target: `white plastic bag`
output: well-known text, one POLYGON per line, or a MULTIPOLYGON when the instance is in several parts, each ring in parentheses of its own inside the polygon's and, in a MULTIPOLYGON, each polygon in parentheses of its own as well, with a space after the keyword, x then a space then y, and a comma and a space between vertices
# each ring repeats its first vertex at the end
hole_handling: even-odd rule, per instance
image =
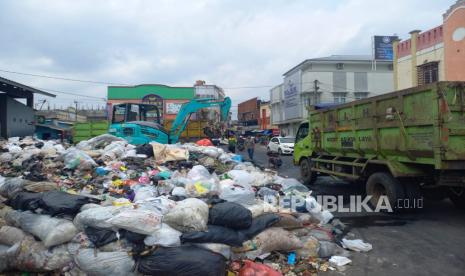
POLYGON ((178 196, 187 197, 187 194, 185 188, 181 187, 176 187, 172 190, 171 194, 174 196, 178 196))
POLYGON ((126 209, 108 220, 106 221, 109 223, 116 229, 125 229, 129 231, 141 234, 148 235, 159 229, 161 225, 162 215, 156 212, 147 210, 131 209, 126 209))
POLYGON ((151 198, 155 197, 158 195, 156 187, 152 186, 143 186, 135 190, 135 193, 134 202, 136 202, 151 198))
POLYGON ((95 162, 89 155, 82 151, 75 148, 71 148, 63 155, 65 166, 66 168, 70 169, 74 169, 79 168, 79 170, 89 170, 98 165, 95 162))
POLYGON ((297 191, 303 193, 308 193, 309 191, 309 189, 304 185, 297 180, 293 178, 284 178, 281 183, 277 183, 282 185, 282 190, 284 193, 288 193, 293 191, 297 191))
POLYGON ((333 217, 333 216, 329 211, 325 210, 323 210, 321 205, 318 203, 314 197, 308 196, 305 200, 306 204, 306 208, 313 217, 320 221, 320 225, 323 225, 328 223, 333 217))
POLYGON ((72 222, 65 219, 61 219, 52 217, 45 215, 34 214, 30 212, 25 212, 11 211, 16 212, 19 217, 19 223, 21 229, 32 234, 40 239, 43 243, 45 247, 49 247, 65 243, 71 240, 76 235, 78 231, 72 222))
POLYGON ((77 228, 82 231, 88 226, 98 228, 108 229, 112 227, 112 223, 106 222, 113 217, 127 208, 128 207, 119 207, 113 206, 99 207, 101 206, 96 207, 93 205, 86 204, 86 209, 77 214, 74 219, 74 223, 77 228))
POLYGON ((224 184, 227 182, 223 181, 221 183, 220 193, 219 197, 224 200, 234 202, 245 205, 250 205, 254 204, 255 200, 255 192, 252 187, 246 184, 237 185, 237 184, 230 185, 230 183, 224 184))
POLYGON ((188 178, 195 181, 199 180, 206 179, 206 180, 211 178, 211 176, 209 172, 204 166, 200 165, 196 165, 191 169, 187 175, 187 179, 188 178))
POLYGON ((371 250, 372 250, 372 245, 369 243, 362 242, 364 241, 360 239, 350 240, 343 238, 342 240, 342 244, 344 248, 359 252, 367 252, 371 250))
POLYGON ((126 252, 121 251, 113 252, 95 252, 94 249, 82 249, 77 252, 74 258, 75 262, 80 269, 89 275, 119 275, 123 276, 128 275, 134 275, 133 271, 134 269, 135 263, 132 257, 126 252))
POLYGON ((198 199, 194 198, 189 198, 178 202, 176 206, 164 217, 164 221, 172 227, 182 232, 195 231, 207 231, 208 213, 209 215, 208 205, 204 202, 198 199))
POLYGON ((176 202, 164 196, 159 196, 161 197, 150 198, 140 201, 137 202, 139 209, 152 211, 163 215, 167 213, 176 206, 176 202))
POLYGON ((329 260, 330 264, 338 267, 343 266, 344 266, 351 263, 352 262, 349 258, 342 256, 332 256, 329 260))
POLYGON ((180 236, 183 234, 181 232, 174 229, 167 224, 163 223, 161 226, 161 228, 152 233, 144 239, 144 241, 145 245, 150 246, 158 245, 166 247, 174 247, 181 246, 180 236))
POLYGON ((2 178, 4 177, 0 178, 0 195, 10 199, 12 198, 18 193, 22 191, 25 183, 25 180, 19 177, 11 178, 2 178))
POLYGON ((243 170, 239 170, 233 169, 235 170, 232 170, 227 173, 229 177, 233 179, 236 183, 243 185, 249 185, 249 186, 253 184, 253 179, 251 175, 247 171, 243 170))

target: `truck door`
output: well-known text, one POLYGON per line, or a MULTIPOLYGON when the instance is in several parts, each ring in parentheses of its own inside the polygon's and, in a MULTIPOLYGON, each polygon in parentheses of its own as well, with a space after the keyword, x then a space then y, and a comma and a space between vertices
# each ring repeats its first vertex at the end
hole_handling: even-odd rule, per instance
POLYGON ((309 123, 305 123, 301 124, 297 132, 296 137, 294 148, 294 161, 297 165, 303 155, 304 156, 308 156, 309 152, 309 140, 308 136, 309 130, 309 123))

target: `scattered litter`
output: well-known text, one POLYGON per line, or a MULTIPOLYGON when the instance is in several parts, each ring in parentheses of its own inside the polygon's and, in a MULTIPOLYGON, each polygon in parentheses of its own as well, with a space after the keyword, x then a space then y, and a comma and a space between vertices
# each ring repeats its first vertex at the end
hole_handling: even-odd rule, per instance
POLYGON ((206 139, 193 143, 167 145, 156 143, 135 146, 120 138, 105 134, 79 143, 74 146, 56 141, 43 141, 30 137, 0 140, 0 273, 26 272, 63 275, 138 275, 142 274, 161 275, 314 275, 321 271, 344 267, 350 262, 348 250, 365 252, 372 249, 372 245, 359 240, 342 239, 343 248, 338 245, 345 227, 317 202, 307 187, 295 179, 280 177, 275 171, 261 169, 249 162, 243 162, 241 156, 226 152, 206 139), (296 200, 302 203, 300 207, 293 209, 284 204, 296 200))

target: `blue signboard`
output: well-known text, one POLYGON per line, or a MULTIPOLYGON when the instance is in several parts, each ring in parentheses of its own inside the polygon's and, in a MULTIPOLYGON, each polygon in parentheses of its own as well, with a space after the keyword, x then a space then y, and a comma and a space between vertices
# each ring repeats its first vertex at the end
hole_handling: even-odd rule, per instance
POLYGON ((398 37, 394 36, 374 36, 374 54, 375 60, 383 60, 392 61, 393 59, 393 55, 392 42, 398 37))

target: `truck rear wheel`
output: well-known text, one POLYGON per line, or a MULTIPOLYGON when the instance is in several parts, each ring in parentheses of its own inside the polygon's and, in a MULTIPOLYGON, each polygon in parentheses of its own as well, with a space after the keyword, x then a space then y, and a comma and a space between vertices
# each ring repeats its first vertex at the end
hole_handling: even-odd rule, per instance
POLYGON ((386 196, 392 208, 395 210, 397 205, 398 199, 402 199, 405 198, 404 188, 400 182, 388 173, 382 172, 378 172, 371 175, 368 179, 366 185, 366 191, 367 195, 372 196, 370 202, 373 207, 377 206, 381 196, 386 196))
POLYGON ((308 160, 310 159, 305 158, 300 161, 300 170, 302 181, 303 181, 305 185, 311 185, 315 182, 316 178, 317 177, 316 172, 311 171, 311 162, 308 160))
POLYGON ((465 188, 450 188, 450 192, 449 197, 456 207, 461 209, 465 209, 465 188))

